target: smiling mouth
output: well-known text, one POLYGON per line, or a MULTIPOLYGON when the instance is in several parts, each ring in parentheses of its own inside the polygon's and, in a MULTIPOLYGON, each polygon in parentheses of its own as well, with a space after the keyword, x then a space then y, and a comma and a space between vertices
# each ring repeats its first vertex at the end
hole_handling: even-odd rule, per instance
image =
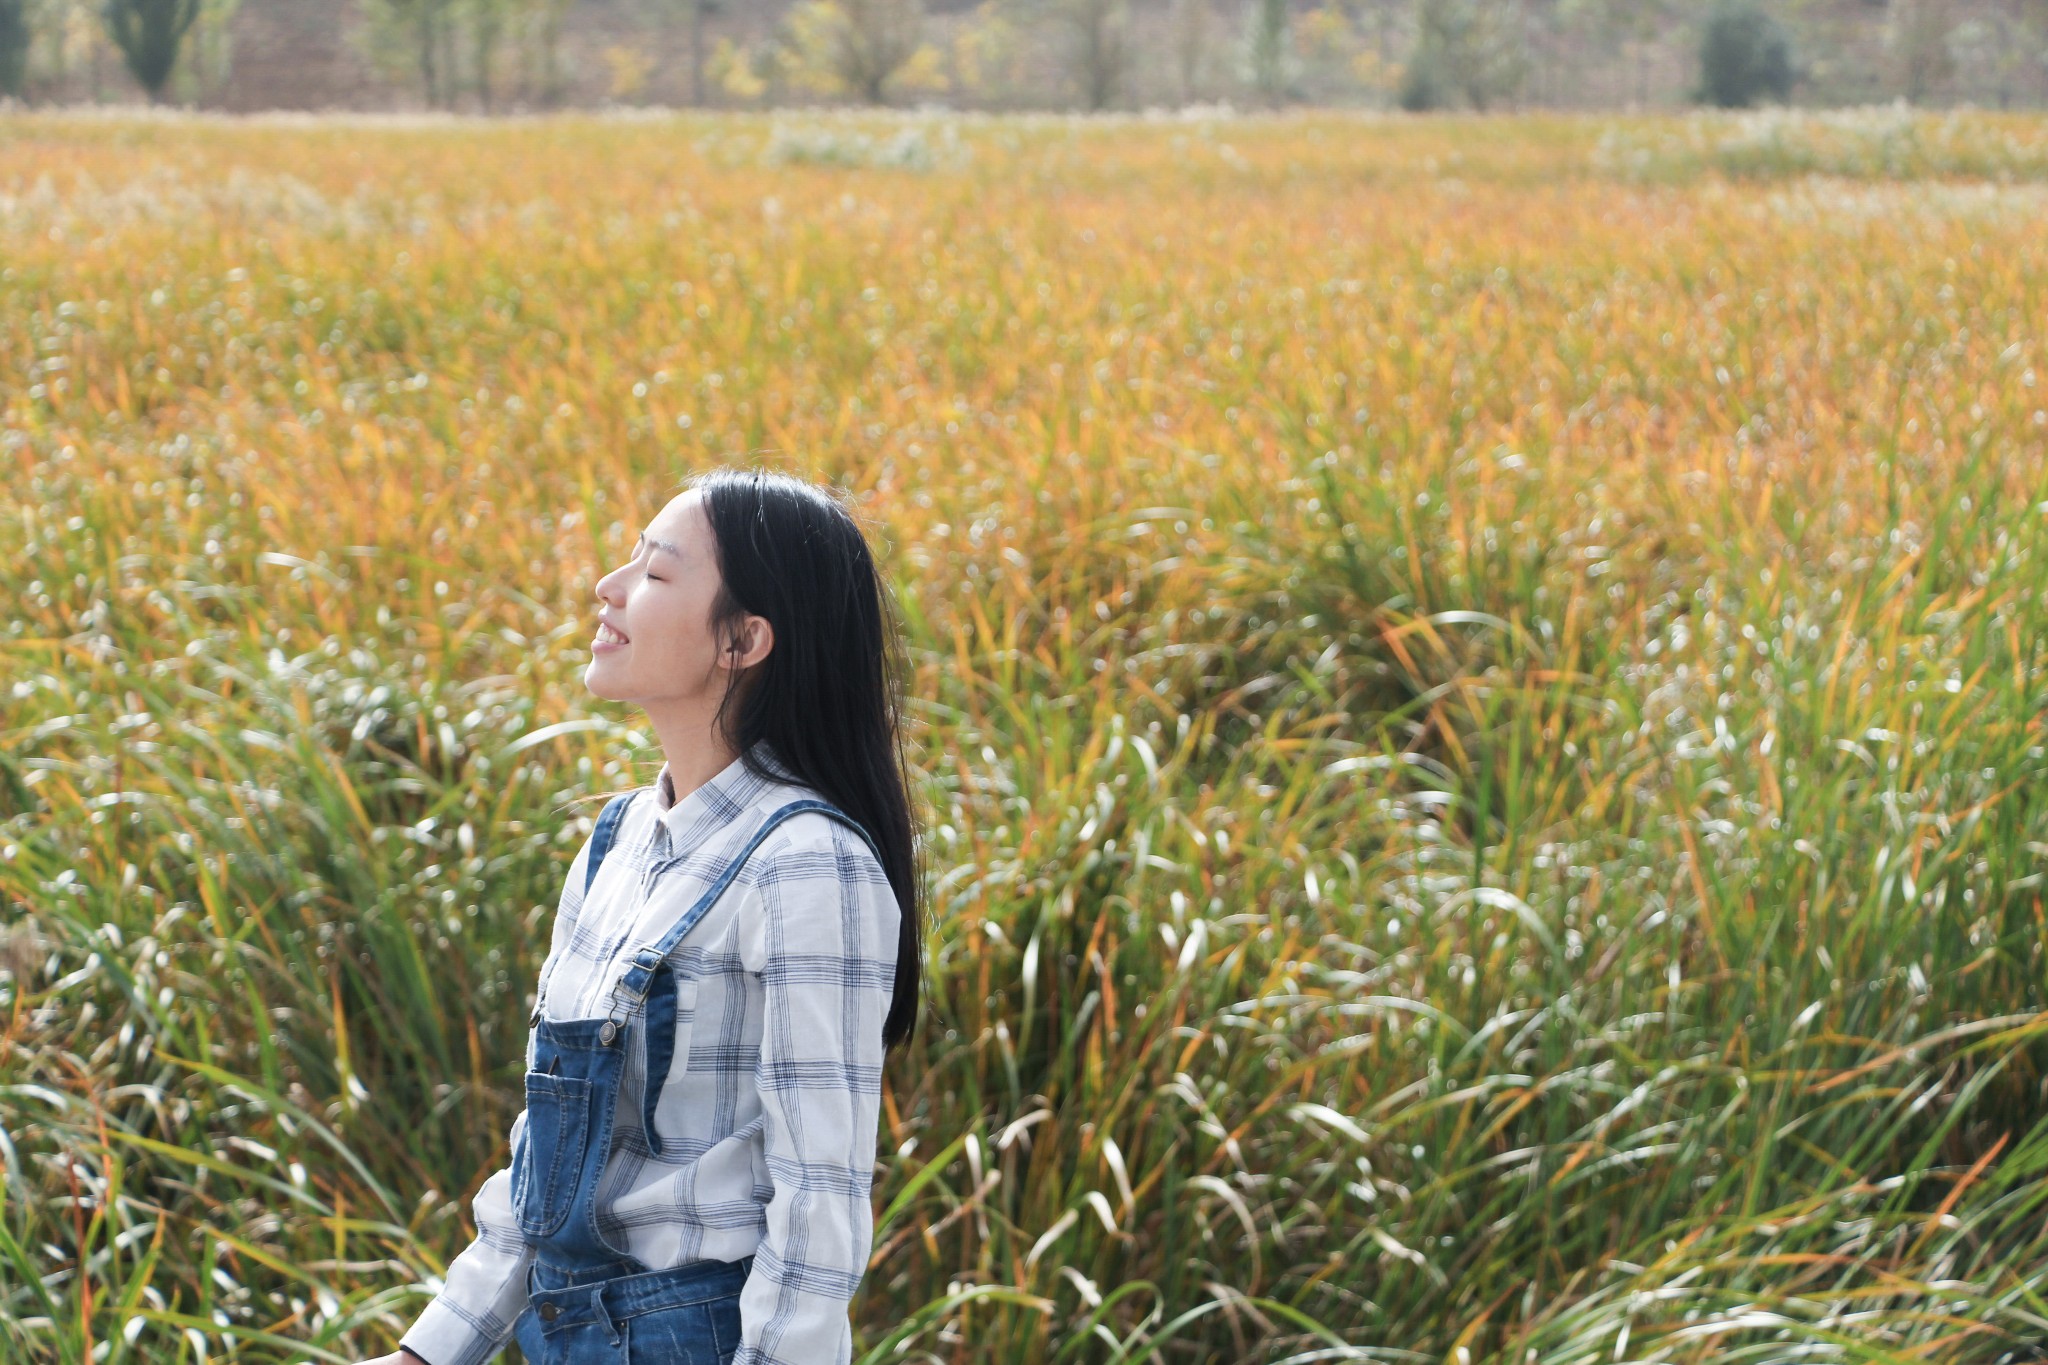
POLYGON ((596 643, 628 643, 628 638, 606 623, 599 622, 595 638, 596 643))

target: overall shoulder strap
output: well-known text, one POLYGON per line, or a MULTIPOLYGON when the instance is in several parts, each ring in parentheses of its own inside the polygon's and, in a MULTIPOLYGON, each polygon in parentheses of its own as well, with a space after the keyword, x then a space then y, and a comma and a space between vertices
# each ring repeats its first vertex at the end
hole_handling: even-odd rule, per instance
MULTIPOLYGON (((596 823, 586 864, 586 872, 583 890, 586 896, 603 861, 611 848, 630 801, 637 792, 629 792, 613 797, 604 808, 596 823)), ((529 1028, 538 1021, 542 1013, 547 985, 545 972, 537 987, 536 999, 529 1018, 529 1028)))
MULTIPOLYGON (((860 836, 874 854, 878 863, 882 862, 881 854, 873 839, 861 824, 841 809, 821 799, 805 798, 788 804, 771 813, 760 832, 762 837, 771 829, 793 815, 814 810, 823 813, 847 826, 860 836)), ((748 849, 749 854, 759 841, 758 836, 748 849)))
POLYGON ((613 798, 606 806, 597 821, 587 862, 584 889, 586 895, 593 882, 598 870, 608 853, 634 793, 625 793, 613 798))
POLYGON ((693 906, 679 918, 656 943, 637 949, 612 993, 612 1022, 620 1024, 633 1005, 621 1005, 622 997, 637 1004, 650 987, 655 969, 704 915, 735 878, 743 864, 773 829, 796 814, 816 810, 840 821, 856 831, 882 861, 873 840, 854 818, 824 800, 805 798, 787 804, 771 812, 693 906))

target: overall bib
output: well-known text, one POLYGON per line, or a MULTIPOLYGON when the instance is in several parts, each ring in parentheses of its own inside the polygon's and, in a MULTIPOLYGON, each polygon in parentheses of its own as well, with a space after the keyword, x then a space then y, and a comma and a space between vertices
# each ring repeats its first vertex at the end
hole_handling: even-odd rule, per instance
MULTIPOLYGON (((691 908, 656 942, 635 950, 611 992, 609 1013, 601 1018, 545 1019, 538 999, 533 1011, 534 1051, 526 1076, 527 1122, 512 1156, 511 1201, 520 1232, 537 1250, 528 1274, 529 1305, 515 1323, 514 1336, 529 1365, 727 1365, 740 1346, 740 1294, 755 1259, 701 1260, 658 1271, 605 1243, 596 1226, 595 1199, 610 1148, 624 1063, 634 1030, 643 1030, 647 1058, 643 1129, 658 1155, 653 1117, 673 1051, 678 1003, 675 970, 661 970, 667 955, 707 912, 765 836, 783 820, 804 811, 819 810, 853 827, 873 849, 873 842, 852 818, 821 799, 802 799, 776 809, 691 908)), ((586 891, 611 843, 630 796, 614 798, 599 818, 587 864, 586 891)))

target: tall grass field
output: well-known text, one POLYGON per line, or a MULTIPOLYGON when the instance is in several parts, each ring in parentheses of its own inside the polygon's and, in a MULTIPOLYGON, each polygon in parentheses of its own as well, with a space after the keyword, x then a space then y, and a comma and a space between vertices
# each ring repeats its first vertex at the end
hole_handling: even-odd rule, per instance
POLYGON ((641 717, 583 688, 598 577, 689 471, 729 462, 785 469, 844 488, 887 568, 909 645, 910 744, 925 832, 927 1011, 885 1077, 872 1263, 854 1305, 857 1361, 968 1364, 2019 1362, 2048 1358, 2048 236, 2048 121, 1885 111, 1623 118, 1242 117, 1214 110, 1102 120, 839 115, 320 119, 11 113, 0 124, 0 1358, 13 1363, 350 1362, 391 1349, 470 1236, 469 1199, 509 1154, 530 1000, 564 874, 607 789, 651 781, 660 757, 641 717))

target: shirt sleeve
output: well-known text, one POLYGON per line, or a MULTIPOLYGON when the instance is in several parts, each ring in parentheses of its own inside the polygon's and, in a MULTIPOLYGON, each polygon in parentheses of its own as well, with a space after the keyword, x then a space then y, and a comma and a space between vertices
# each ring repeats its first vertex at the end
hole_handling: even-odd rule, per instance
MULTIPOLYGON (((525 1240, 514 1217, 510 1199, 511 1169, 509 1162, 485 1179, 470 1206, 477 1236, 450 1262, 443 1286, 398 1343, 433 1365, 482 1365, 503 1349, 528 1301, 527 1273, 536 1248, 525 1240)), ((566 949, 581 901, 590 842, 588 838, 571 865, 560 898, 548 957, 541 975, 566 949)), ((511 1125, 508 1152, 516 1149, 528 1116, 523 1108, 511 1125)), ((529 1028, 527 1058, 531 1065, 533 1037, 529 1028)))
POLYGON ((867 1268, 873 1231, 871 1199, 883 1068, 882 1026, 893 997, 901 912, 887 876, 859 835, 830 820, 831 832, 797 837, 768 860, 757 882, 763 912, 746 948, 748 970, 758 969, 764 995, 763 1031, 754 1075, 764 1109, 764 1156, 772 1188, 763 1237, 740 1297, 741 1341, 730 1365, 851 1365, 852 1339, 849 1306, 867 1268))

